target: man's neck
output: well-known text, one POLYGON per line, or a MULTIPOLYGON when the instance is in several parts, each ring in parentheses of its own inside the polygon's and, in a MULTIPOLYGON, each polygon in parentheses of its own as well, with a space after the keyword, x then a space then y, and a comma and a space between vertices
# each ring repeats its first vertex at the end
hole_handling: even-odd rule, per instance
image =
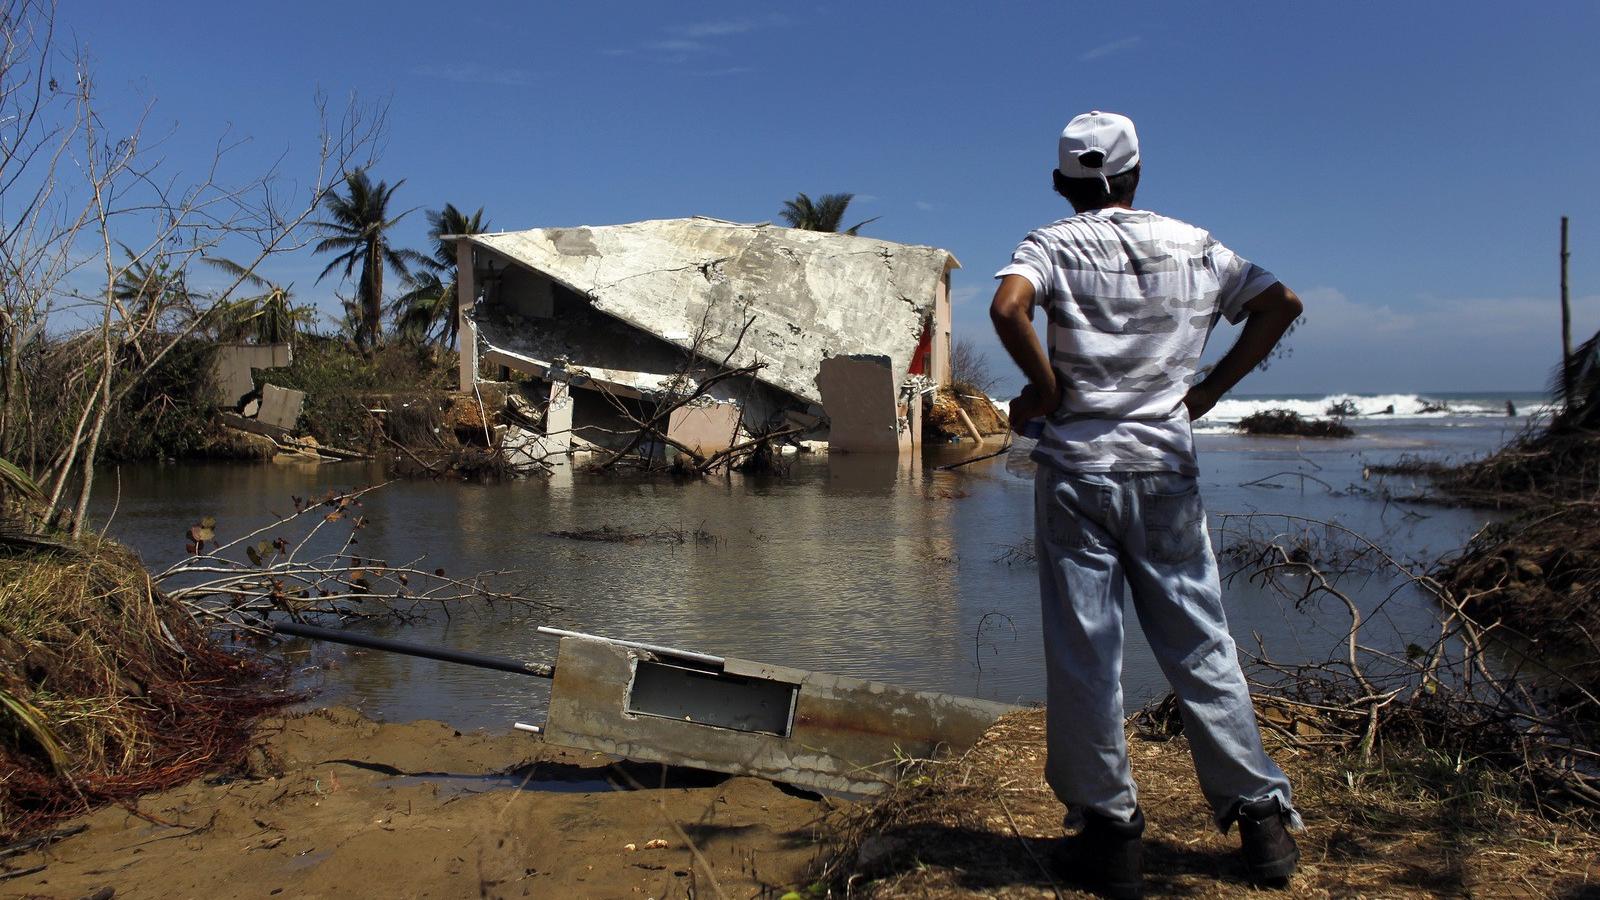
POLYGON ((1083 214, 1115 209, 1126 210, 1132 210, 1135 208, 1129 203, 1112 203, 1087 209, 1080 209, 1074 208, 1075 214, 1083 214))

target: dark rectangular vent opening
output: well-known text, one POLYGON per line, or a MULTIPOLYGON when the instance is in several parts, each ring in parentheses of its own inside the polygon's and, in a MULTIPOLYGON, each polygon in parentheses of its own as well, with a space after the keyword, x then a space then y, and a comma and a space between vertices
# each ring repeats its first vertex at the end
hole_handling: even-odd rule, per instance
POLYGON ((629 690, 627 712, 631 714, 661 717, 739 731, 789 737, 797 685, 769 680, 687 668, 642 660, 636 663, 633 682, 629 690))

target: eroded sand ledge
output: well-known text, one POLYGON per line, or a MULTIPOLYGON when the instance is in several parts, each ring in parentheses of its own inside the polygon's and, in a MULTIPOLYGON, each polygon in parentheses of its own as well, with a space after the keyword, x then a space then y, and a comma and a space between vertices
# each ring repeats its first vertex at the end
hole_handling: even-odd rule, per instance
POLYGON ((612 789, 598 782, 617 776, 607 756, 558 750, 524 734, 461 733, 442 723, 377 724, 346 708, 266 720, 247 775, 203 780, 140 798, 137 815, 123 807, 108 807, 63 824, 89 828, 50 847, 8 860, 14 871, 45 865, 45 870, 0 884, 0 894, 77 899, 111 888, 117 898, 406 896, 411 897, 686 897, 692 885, 712 896, 706 874, 669 820, 687 833, 730 897, 796 886, 816 858, 812 828, 829 804, 756 779, 692 774, 674 777, 662 788, 660 767, 629 768, 645 790, 612 789), (557 785, 556 789, 516 789, 524 781, 557 785), (650 841, 666 841, 666 848, 645 848, 650 841))

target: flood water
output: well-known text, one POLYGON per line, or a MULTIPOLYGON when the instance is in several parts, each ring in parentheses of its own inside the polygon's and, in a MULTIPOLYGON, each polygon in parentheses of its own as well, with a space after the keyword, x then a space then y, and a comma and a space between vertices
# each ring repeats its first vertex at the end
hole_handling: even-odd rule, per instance
MULTIPOLYGON (((369 623, 356 626, 379 634, 552 663, 556 643, 534 631, 541 624, 1022 704, 1043 699, 1036 567, 1006 554, 1031 534, 1031 483, 1009 475, 998 458, 945 473, 931 468, 973 451, 932 447, 921 462, 847 455, 796 458, 787 477, 726 476, 691 482, 559 474, 507 483, 397 482, 368 495, 358 554, 461 575, 497 570, 499 586, 558 608, 466 607, 413 624, 369 623), (615 544, 571 540, 550 533, 605 526, 632 532, 704 530, 708 542, 615 544)), ((1364 466, 1406 453, 1462 458, 1496 447, 1524 424, 1520 419, 1483 417, 1355 421, 1361 436, 1343 441, 1250 438, 1200 433, 1203 492, 1219 544, 1224 514, 1287 513, 1337 522, 1384 541, 1399 557, 1427 559, 1452 551, 1487 520, 1486 512, 1389 503, 1363 477, 1364 466)), ((156 569, 183 556, 184 529, 210 514, 223 542, 292 511, 292 499, 377 483, 383 472, 374 463, 288 464, 126 464, 102 473, 93 514, 156 569)), ((346 703, 382 720, 439 719, 460 727, 508 728, 513 721, 542 722, 547 682, 418 659, 300 642, 287 645, 303 686, 316 691, 318 703, 346 703)), ((1255 649, 1258 635, 1274 658, 1325 660, 1346 633, 1341 609, 1300 610, 1240 579, 1226 587, 1230 624, 1242 649, 1255 649)), ((1391 585, 1377 577, 1351 587, 1369 610, 1383 605, 1368 642, 1396 648, 1428 632, 1435 613, 1425 597, 1404 593, 1385 603, 1391 585)), ((1124 686, 1130 707, 1165 690, 1130 609, 1124 686)), ((1394 494, 1411 493, 1409 479, 1390 480, 1394 494)), ((1273 531, 1295 527, 1263 521, 1273 531)))

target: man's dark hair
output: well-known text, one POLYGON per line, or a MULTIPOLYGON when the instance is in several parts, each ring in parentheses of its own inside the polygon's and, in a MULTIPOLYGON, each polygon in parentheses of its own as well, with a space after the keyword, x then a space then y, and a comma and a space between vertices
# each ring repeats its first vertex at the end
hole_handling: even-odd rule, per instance
POLYGON ((1120 204, 1131 205, 1139 183, 1142 165, 1137 165, 1129 171, 1106 178, 1110 187, 1109 193, 1099 178, 1070 178, 1063 175, 1058 168, 1053 173, 1055 191, 1068 200, 1077 213, 1120 204))

